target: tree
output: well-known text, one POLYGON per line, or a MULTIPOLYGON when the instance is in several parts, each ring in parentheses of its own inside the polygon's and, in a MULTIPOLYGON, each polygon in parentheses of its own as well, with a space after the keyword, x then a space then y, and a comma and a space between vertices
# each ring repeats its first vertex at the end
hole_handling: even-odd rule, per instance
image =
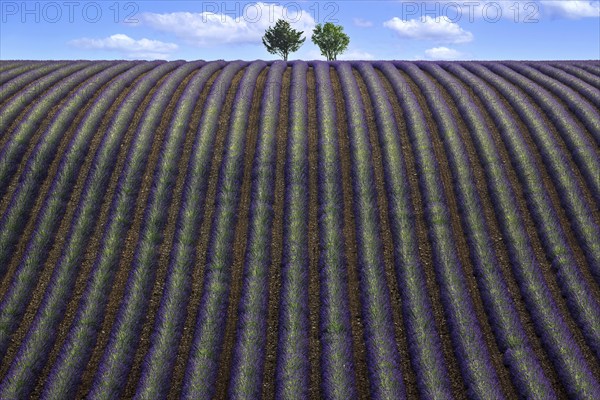
POLYGON ((289 23, 285 20, 279 19, 276 23, 274 27, 269 27, 266 31, 262 39, 262 41, 270 54, 278 54, 283 57, 284 60, 287 61, 289 53, 297 51, 304 42, 306 38, 300 38, 304 31, 299 31, 292 29, 289 23))
POLYGON ((326 57, 328 61, 336 60, 338 55, 344 52, 347 48, 350 41, 349 36, 344 33, 342 26, 335 25, 332 23, 327 23, 323 26, 318 23, 315 28, 311 39, 320 49, 322 55, 326 57))

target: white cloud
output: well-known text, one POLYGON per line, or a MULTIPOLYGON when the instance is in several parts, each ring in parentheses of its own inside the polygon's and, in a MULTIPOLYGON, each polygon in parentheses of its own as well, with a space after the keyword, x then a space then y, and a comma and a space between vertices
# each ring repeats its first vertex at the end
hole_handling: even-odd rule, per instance
POLYGON ((436 18, 429 16, 425 16, 418 19, 413 19, 406 21, 396 17, 383 23, 384 26, 397 32, 400 37, 413 39, 426 40, 431 40, 439 42, 454 43, 464 43, 472 41, 473 37, 472 33, 464 30, 458 24, 451 22, 446 17, 436 18))
POLYGON ((369 20, 367 20, 360 18, 354 18, 353 21, 354 25, 358 27, 364 28, 368 28, 373 26, 373 22, 369 20))
POLYGON ((588 17, 593 17, 600 18, 600 1, 590 1, 574 0, 548 1, 544 0, 540 2, 543 6, 545 11, 553 17, 562 17, 570 19, 578 19, 588 17))
MULTIPOLYGON (((337 60, 375 60, 375 55, 365 51, 358 49, 351 49, 342 54, 338 55, 337 60)), ((309 50, 306 54, 306 58, 312 60, 326 60, 325 56, 321 55, 319 48, 309 50)))
POLYGON ((172 43, 167 43, 155 40, 145 38, 136 40, 124 34, 115 34, 109 37, 100 39, 85 38, 81 38, 70 41, 69 44, 79 48, 91 50, 103 50, 116 51, 124 55, 128 58, 147 59, 165 59, 169 58, 169 54, 177 50, 179 45, 172 43))
MULTIPOLYGON (((436 17, 446 16, 451 22, 458 23, 472 23, 481 19, 491 23, 495 23, 503 19, 518 22, 536 22, 539 17, 540 5, 539 0, 480 0, 476 1, 468 0, 439 0, 423 1, 417 2, 413 0, 401 0, 401 19, 406 20, 411 18, 418 19, 425 16, 436 17)), ((559 2, 562 0, 553 0, 559 2)))
POLYGON ((464 57, 463 53, 460 52, 454 49, 449 48, 445 47, 436 47, 425 50, 425 54, 428 59, 435 60, 454 60, 459 59, 464 57))
POLYGON ((371 60, 376 59, 374 55, 368 52, 356 49, 355 50, 351 50, 344 53, 338 56, 338 60, 371 60))
POLYGON ((502 19, 512 20, 517 23, 530 23, 537 22, 545 15, 556 18, 563 18, 576 19, 588 17, 600 17, 600 0, 481 0, 477 1, 463 0, 442 0, 419 2, 412 0, 402 0, 402 18, 404 19, 435 15, 445 15, 453 22, 459 23, 467 21, 472 22, 479 19, 483 19, 488 22, 494 23, 502 19))
POLYGON ((287 20, 293 28, 304 32, 304 37, 309 37, 316 23, 310 13, 301 9, 297 6, 286 8, 279 5, 258 2, 247 4, 244 8, 238 7, 237 12, 218 13, 206 11, 199 13, 184 12, 162 13, 144 13, 140 15, 140 22, 157 30, 173 34, 191 44, 201 47, 235 43, 240 44, 253 43, 260 44, 266 29, 273 25, 280 18, 287 20))

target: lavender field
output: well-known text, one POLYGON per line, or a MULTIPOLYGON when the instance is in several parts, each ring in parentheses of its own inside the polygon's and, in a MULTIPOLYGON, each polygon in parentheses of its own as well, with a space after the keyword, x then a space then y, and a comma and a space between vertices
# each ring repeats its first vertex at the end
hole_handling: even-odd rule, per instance
POLYGON ((274 399, 600 399, 600 61, 419 62, 381 61, 195 61, 0 61, 0 399, 94 399, 274 399))

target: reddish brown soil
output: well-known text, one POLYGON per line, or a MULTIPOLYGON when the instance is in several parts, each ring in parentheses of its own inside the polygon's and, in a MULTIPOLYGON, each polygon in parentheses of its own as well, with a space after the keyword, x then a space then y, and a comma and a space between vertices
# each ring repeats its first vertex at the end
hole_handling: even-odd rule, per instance
MULTIPOLYGON (((545 120, 549 129, 545 133, 553 138, 554 142, 558 144, 559 150, 565 157, 566 163, 566 168, 573 172, 575 176, 575 184, 582 188, 583 199, 591 211, 595 223, 600 225, 600 207, 590 190, 579 168, 575 163, 572 155, 557 128, 552 122, 549 115, 545 113, 542 109, 527 92, 520 90, 520 92, 529 102, 532 108, 538 112, 545 120)), ((588 285, 592 288, 594 294, 598 297, 600 287, 596 284, 591 274, 580 243, 579 243, 571 223, 561 202, 559 195, 560 190, 557 183, 549 177, 549 166, 545 164, 540 164, 544 169, 544 180, 550 195, 551 200, 554 208, 558 214, 569 245, 574 253, 577 265, 581 266, 580 270, 588 281, 588 285)), ((577 116, 571 113, 571 116, 584 135, 590 143, 595 143, 595 140, 577 117, 577 116)), ((600 159, 600 148, 592 147, 592 152, 600 159)), ((568 106, 558 98, 554 97, 555 100, 563 105, 568 112, 569 110, 568 106)), ((533 143, 533 138, 528 135, 531 143, 533 143)), ((541 163, 541 152, 539 158, 541 163)), ((534 148, 539 151, 538 147, 534 148)))
MULTIPOLYGON (((55 265, 58 261, 65 243, 77 206, 81 199, 82 192, 95 155, 109 126, 111 119, 120 107, 127 96, 135 86, 148 73, 144 73, 134 80, 118 97, 112 106, 108 110, 91 142, 89 150, 83 162, 72 193, 55 238, 55 242, 49 254, 46 265, 55 265)), ((44 384, 52 366, 55 363, 74 317, 79 300, 74 303, 70 301, 65 311, 65 315, 58 328, 57 340, 52 348, 48 361, 42 372, 32 395, 33 399, 39 397, 44 384)), ((80 299, 85 285, 82 280, 89 278, 89 273, 83 273, 86 264, 84 263, 73 293, 72 298, 80 299)), ((44 271, 40 279, 47 285, 51 275, 44 271)))
MULTIPOLYGON (((34 228, 40 211, 43 205, 69 143, 78 131, 79 125, 85 116, 85 113, 89 110, 103 90, 115 80, 118 76, 108 82, 100 88, 77 114, 68 129, 61 138, 54 158, 49 167, 48 172, 44 180, 41 184, 33 207, 28 214, 25 228, 21 234, 13 255, 6 272, 0 283, 0 293, 6 293, 13 279, 14 274, 22 258, 34 228)), ((0 215, 4 214, 11 201, 26 164, 33 152, 37 143, 43 132, 38 131, 35 137, 29 145, 19 166, 5 195, 0 202, 0 215)), ((38 293, 43 294, 46 287, 37 287, 42 291, 38 293)), ((49 126, 51 121, 49 121, 45 126, 49 126)), ((39 291, 36 289, 33 296, 39 291)), ((44 275, 48 271, 42 271, 44 275)), ((40 281, 45 280, 40 277, 40 281)), ((32 309, 37 310, 37 306, 32 309)))
MULTIPOLYGON (((461 373, 441 299, 426 216, 426 202, 419 183, 417 162, 400 100, 395 96, 391 83, 377 70, 377 75, 386 91, 397 127, 415 220, 419 254, 454 398, 466 398, 466 385, 461 373)), ((260 72, 248 117, 242 178, 232 251, 231 285, 215 391, 215 398, 227 398, 242 293, 244 259, 250 222, 252 172, 258 137, 260 113, 268 68, 260 72)), ((334 93, 343 197, 343 232, 350 308, 355 379, 360 400, 371 398, 366 348, 369 338, 364 336, 354 208, 348 118, 339 78, 334 68, 329 69, 334 93)), ((517 398, 516 390, 491 328, 473 266, 457 186, 442 133, 429 109, 424 94, 405 72, 399 71, 415 95, 432 136, 432 142, 450 215, 452 238, 495 371, 507 398, 517 398)), ((539 359, 544 373, 561 399, 567 397, 565 389, 542 341, 535 328, 512 267, 507 244, 494 205, 482 158, 478 154, 472 134, 447 90, 427 73, 441 96, 447 102, 474 174, 474 185, 480 197, 485 221, 499 266, 533 350, 539 359)), ((156 130, 103 318, 103 322, 90 361, 83 372, 77 398, 83 398, 89 391, 103 356, 126 289, 161 149, 179 98, 197 70, 182 79, 156 130)), ((198 205, 203 214, 196 243, 196 256, 183 333, 177 352, 168 399, 179 399, 196 326, 198 309, 203 292, 207 256, 216 204, 218 186, 236 93, 246 69, 236 73, 219 118, 204 204, 198 205)), ((264 373, 262 398, 275 399, 285 203, 285 167, 289 126, 290 67, 283 73, 277 137, 264 373)), ((309 398, 322 399, 320 311, 317 87, 313 68, 307 69, 307 108, 308 108, 308 290, 309 398)), ((417 378, 411 362, 401 298, 395 269, 394 239, 390 225, 389 204, 376 113, 365 82, 357 71, 353 70, 365 108, 374 175, 387 290, 389 290, 396 343, 408 398, 418 398, 417 378)), ((155 279, 130 373, 122 397, 131 398, 136 394, 145 355, 147 354, 168 271, 170 252, 175 238, 186 174, 199 125, 210 90, 221 71, 215 72, 198 95, 178 162, 178 171, 156 267, 155 279)), ((32 398, 38 398, 67 337, 99 251, 119 178, 122 175, 126 158, 146 109, 160 85, 172 72, 166 74, 146 95, 127 129, 88 246, 76 273, 74 291, 66 301, 67 307, 58 328, 57 339, 49 350, 49 359, 35 383, 32 398)), ((41 271, 26 312, 11 340, 6 357, 0 361, 0 377, 3 378, 33 322, 66 242, 92 162, 111 120, 141 76, 121 93, 92 136, 91 145, 78 173, 65 213, 61 218, 47 260, 39 268, 41 271)), ((504 135, 476 95, 473 102, 480 109, 515 192, 516 206, 542 272, 542 277, 581 350, 589 367, 600 382, 600 363, 584 338, 560 290, 557 274, 552 270, 539 228, 535 225, 521 180, 508 152, 504 135)), ((500 105, 515 118, 516 126, 533 155, 532 161, 540 169, 543 188, 548 192, 576 261, 594 297, 600 300, 600 289, 591 274, 583 247, 560 200, 560 190, 550 175, 531 134, 512 105, 496 91, 502 103, 500 105)), ((77 132, 79 124, 106 84, 79 111, 62 138, 33 206, 4 278, 0 281, 0 298, 5 294, 33 233, 35 224, 70 140, 77 132)), ((575 183, 583 188, 583 201, 592 208, 592 218, 600 225, 600 209, 559 132, 545 113, 529 96, 531 104, 549 124, 548 134, 557 139, 559 150, 568 156, 565 167, 575 172, 575 183)), ((28 159, 66 98, 51 106, 37 128, 0 204, 0 216, 5 212, 28 159)), ((0 139, 0 149, 14 133, 15 125, 32 106, 29 104, 0 139)), ((572 115, 578 127, 593 141, 589 133, 575 115, 572 115)), ((592 150, 600 157, 600 148, 592 150)), ((472 94, 465 83, 463 89, 472 94)))
MULTIPOLYGON (((475 184, 480 198, 487 227, 494 245, 494 249, 505 281, 524 328, 529 338, 536 355, 541 362, 543 370, 555 389, 562 397, 566 396, 559 384, 559 379, 541 343, 540 338, 536 336, 532 321, 520 292, 519 287, 510 265, 510 259, 506 243, 503 237, 486 182, 485 172, 471 135, 467 126, 447 91, 436 81, 432 78, 450 108, 459 127, 459 133, 464 144, 475 176, 475 184)), ((482 112, 490 130, 495 126, 488 115, 482 112)), ((478 108, 483 109, 477 97, 472 97, 478 108)), ((464 87, 465 94, 469 88, 464 87)))
POLYGON ((345 110, 345 103, 338 75, 334 68, 330 68, 330 76, 335 97, 335 102, 340 155, 344 209, 344 224, 343 231, 345 243, 348 278, 349 299, 353 339, 353 350, 355 362, 356 380, 359 399, 368 399, 370 394, 368 375, 366 364, 366 351, 360 292, 359 274, 358 270, 356 228, 353 209, 353 193, 350 163, 351 157, 347 125, 347 118, 345 110))
POLYGON ((386 280, 390 296, 396 342, 401 361, 402 373, 407 396, 412 398, 418 396, 416 376, 410 362, 410 357, 408 349, 408 340, 402 313, 402 304, 395 270, 394 257, 394 245, 391 230, 389 223, 388 206, 382 160, 382 153, 378 135, 378 128, 373 106, 365 83, 357 70, 353 70, 354 76, 357 82, 365 110, 372 153, 371 156, 375 179, 380 223, 380 236, 382 240, 386 280))
MULTIPOLYGON (((68 129, 61 138, 55 156, 48 169, 46 177, 40 186, 35 203, 28 216, 28 221, 19 241, 9 265, 9 267, 0 287, 0 293, 6 293, 13 279, 16 270, 23 257, 34 230, 40 211, 44 204, 52 183, 57 174, 61 162, 71 140, 79 130, 79 126, 89 109, 93 106, 104 89, 114 82, 120 75, 116 75, 98 90, 78 113, 68 129)), ((1 364, 0 375, 4 375, 8 369, 10 360, 15 356, 19 346, 24 339, 40 306, 54 270, 55 262, 48 261, 41 268, 37 283, 20 325, 13 335, 13 339, 1 364)), ((27 153, 31 153, 33 149, 29 148, 27 153)), ((13 195, 9 192, 5 198, 13 195)), ((19 181, 16 176, 14 180, 19 181)))
POLYGON ((216 190, 223 157, 225 142, 229 128, 229 122, 237 89, 244 73, 243 68, 235 75, 228 91, 220 117, 216 134, 216 139, 208 182, 203 218, 196 250, 196 258, 195 269, 192 275, 193 279, 190 298, 187 309, 187 315, 176 361, 169 398, 179 398, 183 385, 184 374, 194 335, 197 317, 197 311, 200 303, 204 278, 204 270, 206 263, 206 257, 216 200, 216 190))
MULTIPOLYGON (((127 234, 120 261, 104 315, 104 320, 96 341, 96 346, 86 369, 86 375, 93 377, 96 373, 104 354, 104 350, 108 343, 113 326, 124 296, 125 288, 132 266, 142 224, 154 178, 154 174, 170 121, 174 113, 177 102, 183 91, 196 71, 182 80, 163 113, 164 116, 156 130, 151 150, 147 160, 145 169, 136 203, 132 224, 127 234)), ((79 395, 84 395, 88 389, 81 385, 79 391, 79 395)))
POLYGON ((416 225, 417 238, 419 242, 419 253, 425 274, 428 293, 431 300, 436 327, 439 334, 452 388, 453 396, 457 398, 465 398, 466 390, 460 372, 460 368, 454 354, 452 343, 442 304, 439 287, 436 278, 432 250, 428 235, 427 223, 425 219, 424 202, 419 185, 416 162, 404 117, 404 112, 395 94, 392 86, 382 73, 378 73, 385 88, 394 112, 400 135, 401 145, 405 159, 408 178, 410 187, 416 225))
MULTIPOLYGON (((51 352, 52 358, 56 358, 67 336, 74 319, 88 280, 101 242, 104 229, 107 222, 113 197, 115 193, 119 175, 124 165, 127 153, 138 125, 141 121, 144 111, 157 88, 168 75, 166 75, 158 83, 146 96, 134 116, 129 128, 123 137, 122 146, 122 151, 118 153, 117 161, 98 216, 96 226, 88 244, 86 253, 82 259, 80 270, 77 277, 73 293, 65 311, 65 316, 58 328, 58 338, 51 352)), ((71 221, 80 198, 87 175, 80 174, 77 181, 75 195, 71 197, 68 207, 69 215, 62 222, 57 235, 58 239, 53 248, 50 255, 57 262, 70 228, 70 222, 67 226, 67 221, 71 221)), ((85 169, 89 171, 95 153, 90 152, 84 163, 85 169)), ((91 383, 92 375, 84 375, 83 387, 87 388, 91 383)), ((117 101, 122 102, 127 94, 123 93, 117 101)), ((97 142, 92 145, 97 148, 101 141, 101 137, 97 142)), ((117 112, 119 107, 111 107, 111 111, 117 112)), ((105 130, 111 120, 107 120, 105 130)))
MULTIPOLYGON (((520 183, 516 170, 513 165, 501 133, 498 129, 490 114, 482 108, 485 117, 491 130, 495 145, 506 167, 507 174, 516 197, 518 207, 525 223, 525 228, 544 278, 561 313, 579 345, 586 349, 587 345, 568 310, 564 299, 556 281, 556 276, 552 270, 536 227, 528 208, 523 186, 520 183)), ((496 91, 505 109, 510 111, 526 141, 529 148, 534 154, 535 161, 543 176, 544 185, 547 189, 553 185, 542 163, 540 154, 538 153, 526 127, 510 104, 496 91)), ((585 355, 587 360, 596 376, 599 367, 597 361, 593 361, 593 354, 588 350, 585 355)), ((564 389, 560 388, 559 393, 564 393, 564 389)), ((557 375, 551 374, 549 379, 557 375)), ((556 197, 552 202, 556 204, 556 197)), ((539 338, 537 331, 535 336, 539 338)), ((556 380, 557 385, 561 383, 556 380)), ((478 99, 477 104, 481 104, 478 99)))
POLYGON ((310 324, 309 345, 310 379, 309 398, 317 400, 323 397, 321 390, 321 351, 319 318, 320 314, 320 282, 318 261, 319 257, 318 196, 318 132, 316 106, 316 89, 314 69, 310 67, 307 72, 307 78, 308 88, 307 92, 308 122, 308 148, 309 174, 308 178, 309 188, 309 224, 308 228, 309 236, 308 240, 309 252, 309 318, 310 324))
POLYGON ((289 115, 289 101, 291 77, 291 70, 289 66, 284 73, 281 87, 280 108, 277 132, 277 154, 274 201, 273 209, 274 211, 271 248, 272 262, 269 273, 269 295, 268 308, 267 335, 262 395, 263 399, 275 399, 275 378, 279 320, 279 297, 281 289, 281 266, 283 250, 283 215, 285 196, 284 168, 286 159, 289 115))
MULTIPOLYGON (((528 234, 532 240, 542 268, 545 280, 549 287, 558 306, 560 311, 573 335, 576 342, 582 349, 585 358, 597 378, 600 377, 600 365, 585 341, 582 334, 567 307, 565 298, 562 293, 558 284, 556 274, 553 272, 537 229, 537 227, 531 218, 529 212, 524 209, 523 215, 527 217, 526 222, 528 234)), ((534 161, 541 173, 544 186, 550 197, 553 207, 559 215, 561 225, 568 235, 573 235, 564 227, 570 226, 570 222, 561 208, 557 190, 555 184, 550 176, 539 152, 533 140, 530 135, 529 131, 512 106, 498 91, 497 94, 501 100, 503 109, 509 110, 517 123, 519 132, 521 133, 534 157, 534 161)), ((510 158, 505 158, 506 165, 510 165, 510 158)), ((522 186, 518 186, 523 197, 522 190, 522 186)), ((513 183, 513 185, 518 185, 518 180, 513 183)), ((579 268, 584 272, 587 268, 579 268)), ((516 170, 514 173, 517 180, 516 170)), ((505 156, 509 157, 507 151, 505 156)), ((597 285, 593 284, 592 287, 597 285)))
POLYGON ((197 132, 203 106, 212 84, 220 72, 220 69, 211 76, 202 90, 191 117, 182 150, 181 158, 179 159, 177 180, 173 189, 172 201, 169 207, 167 222, 165 229, 164 240, 160 247, 159 254, 159 262, 156 268, 156 276, 147 313, 140 336, 139 344, 135 356, 124 394, 124 398, 131 398, 135 395, 135 391, 142 372, 142 363, 150 347, 150 341, 155 320, 161 301, 168 268, 170 252, 175 237, 176 223, 181 203, 187 169, 195 137, 193 133, 197 132))
MULTIPOLYGON (((36 121, 37 129, 35 133, 30 140, 28 148, 22 159, 27 160, 31 152, 39 140, 42 134, 50 124, 56 114, 74 93, 85 84, 87 79, 75 86, 59 103, 53 104, 48 104, 44 106, 44 116, 42 120, 36 121)), ((33 101, 24 108, 0 137, 0 149, 2 149, 15 132, 20 122, 23 121, 29 111, 39 104, 37 100, 41 99, 55 87, 51 86, 37 97, 36 101, 33 101)), ((2 201, 0 208, 0 213, 4 214, 5 208, 4 201, 2 201)), ((20 163, 18 176, 19 176, 26 163, 20 163)), ((91 66, 86 64, 83 68, 79 69, 75 72, 79 72, 86 67, 91 66)), ((11 190, 14 190, 14 184, 11 184, 11 190)))
POLYGON ((237 223, 235 234, 233 250, 234 254, 231 270, 231 285, 228 306, 227 318, 223 346, 219 362, 220 366, 216 384, 216 398, 223 399, 227 398, 227 390, 231 373, 231 361, 235 344, 239 302, 242 294, 242 286, 244 267, 244 260, 247 242, 247 235, 249 224, 249 212, 251 199, 252 177, 252 170, 259 128, 260 110, 268 68, 264 68, 259 74, 252 101, 252 106, 248 118, 246 148, 244 160, 244 170, 239 203, 237 213, 237 223))
POLYGON ((502 355, 496 344, 492 329, 487 319, 485 309, 478 289, 471 262, 470 250, 464 233, 458 201, 454 184, 455 180, 451 173, 450 165, 441 139, 440 129, 435 121, 434 117, 428 106, 424 95, 415 82, 407 74, 401 73, 409 84, 423 111, 432 134, 433 149, 437 160, 451 221, 452 229, 460 262, 463 267, 463 272, 475 310, 479 324, 481 328, 493 363, 506 397, 516 397, 513 387, 509 378, 509 373, 502 361, 502 355))
MULTIPOLYGON (((23 85, 21 89, 10 96, 6 97, 4 100, 0 101, 0 108, 4 107, 7 104, 21 94, 23 89, 24 91, 27 87, 31 87, 36 84, 34 83, 51 73, 56 71, 60 67, 66 65, 65 63, 55 63, 53 66, 54 68, 46 74, 39 78, 29 81, 23 85)), ((18 79, 22 74, 30 72, 42 66, 39 65, 32 69, 31 66, 26 66, 18 67, 13 70, 7 71, 6 72, 12 75, 17 73, 17 69, 19 69, 19 74, 10 79, 18 79)), ((0 71, 3 74, 2 79, 6 79, 4 75, 5 71, 0 71)), ((9 79, 6 83, 10 82, 9 79)))

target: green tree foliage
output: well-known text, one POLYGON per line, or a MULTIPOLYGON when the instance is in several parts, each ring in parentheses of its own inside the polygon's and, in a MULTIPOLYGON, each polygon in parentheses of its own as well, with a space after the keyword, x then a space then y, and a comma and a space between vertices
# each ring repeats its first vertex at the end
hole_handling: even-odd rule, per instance
POLYGON ((285 20, 279 19, 276 23, 274 27, 270 27, 266 31, 262 39, 262 41, 270 54, 278 54, 283 57, 284 60, 287 61, 289 53, 297 51, 304 42, 306 38, 300 38, 304 31, 299 31, 292 29, 289 23, 285 20))
POLYGON ((350 40, 349 36, 343 32, 343 27, 332 23, 327 23, 323 26, 318 23, 313 31, 312 40, 320 49, 323 56, 327 57, 327 61, 336 60, 338 55, 344 52, 348 47, 350 40))

